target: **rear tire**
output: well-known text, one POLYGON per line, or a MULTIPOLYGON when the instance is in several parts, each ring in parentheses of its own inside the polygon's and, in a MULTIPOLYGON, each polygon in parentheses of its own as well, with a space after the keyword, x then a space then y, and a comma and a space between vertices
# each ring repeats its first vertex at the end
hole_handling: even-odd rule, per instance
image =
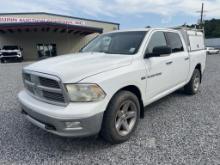
POLYGON ((190 81, 184 88, 185 93, 188 94, 192 95, 196 94, 199 90, 199 89, 201 82, 201 74, 199 69, 195 69, 192 76, 190 81))
POLYGON ((116 144, 121 143, 127 141, 135 130, 139 121, 140 115, 140 104, 138 99, 137 96, 132 93, 128 91, 120 91, 114 96, 110 102, 106 111, 104 114, 103 120, 102 124, 101 135, 105 140, 113 144, 116 144))

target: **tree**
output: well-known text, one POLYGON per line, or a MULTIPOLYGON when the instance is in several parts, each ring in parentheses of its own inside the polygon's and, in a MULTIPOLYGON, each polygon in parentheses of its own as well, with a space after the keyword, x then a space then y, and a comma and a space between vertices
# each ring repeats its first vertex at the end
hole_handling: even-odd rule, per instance
POLYGON ((210 20, 206 20, 204 26, 205 30, 205 34, 206 38, 220 38, 220 19, 212 19, 210 20))

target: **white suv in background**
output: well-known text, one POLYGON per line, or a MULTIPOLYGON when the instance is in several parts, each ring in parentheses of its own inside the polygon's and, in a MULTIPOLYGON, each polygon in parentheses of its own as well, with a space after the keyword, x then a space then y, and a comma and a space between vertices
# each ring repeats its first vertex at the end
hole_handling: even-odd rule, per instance
POLYGON ((22 50, 24 49, 17 47, 19 46, 9 45, 11 46, 7 45, 9 46, 3 46, 3 47, 0 51, 1 51, 0 60, 1 58, 1 63, 4 63, 10 60, 11 61, 13 61, 11 60, 21 62, 23 61, 22 50))
POLYGON ((212 54, 219 54, 220 52, 220 50, 212 47, 206 47, 207 54, 211 55, 212 54))

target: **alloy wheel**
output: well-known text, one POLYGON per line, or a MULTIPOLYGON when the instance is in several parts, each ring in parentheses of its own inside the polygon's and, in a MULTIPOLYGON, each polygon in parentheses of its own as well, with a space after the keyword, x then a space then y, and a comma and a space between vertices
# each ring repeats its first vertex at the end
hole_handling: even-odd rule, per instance
POLYGON ((194 91, 198 91, 200 84, 200 76, 201 75, 197 74, 194 79, 193 86, 194 91))
POLYGON ((117 112, 115 120, 115 126, 117 131, 119 135, 124 136, 128 135, 133 129, 137 120, 137 108, 134 102, 130 100, 127 100, 122 103, 117 112))

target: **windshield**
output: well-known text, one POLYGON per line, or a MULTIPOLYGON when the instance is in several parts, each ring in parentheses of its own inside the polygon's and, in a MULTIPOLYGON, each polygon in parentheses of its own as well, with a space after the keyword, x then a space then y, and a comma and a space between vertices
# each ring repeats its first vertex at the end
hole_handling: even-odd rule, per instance
POLYGON ((3 46, 3 49, 6 50, 17 50, 18 48, 18 46, 3 46))
POLYGON ((127 55, 135 54, 138 50, 147 32, 145 31, 134 31, 130 32, 122 32, 106 34, 100 36, 96 38, 87 45, 80 51, 82 52, 102 52, 112 54, 129 54, 127 55))

